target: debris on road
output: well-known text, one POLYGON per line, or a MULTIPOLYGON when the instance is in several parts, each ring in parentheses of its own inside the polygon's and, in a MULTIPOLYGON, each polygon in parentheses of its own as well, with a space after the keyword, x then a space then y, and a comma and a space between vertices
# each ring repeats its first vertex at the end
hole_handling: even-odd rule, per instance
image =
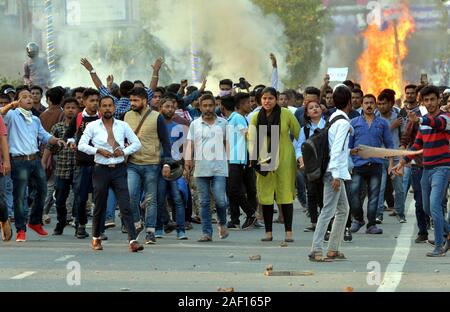
POLYGON ((217 289, 218 292, 235 292, 234 288, 233 287, 229 288, 225 288, 219 287, 217 289))
POLYGON ((273 265, 270 265, 266 267, 266 271, 264 273, 265 276, 310 276, 314 275, 314 273, 309 271, 273 271, 273 265))
POLYGON ((130 291, 130 288, 122 288, 119 290, 126 292, 130 291))
POLYGON ((283 241, 280 245, 280 247, 288 247, 288 243, 284 242, 283 241))
POLYGON ((261 259, 261 255, 251 255, 253 256, 249 256, 249 260, 254 261, 260 261, 261 259))
POLYGON ((227 256, 230 258, 234 258, 234 253, 233 255, 232 253, 227 256))
POLYGON ((354 292, 354 288, 350 286, 346 287, 343 289, 343 292, 354 292))

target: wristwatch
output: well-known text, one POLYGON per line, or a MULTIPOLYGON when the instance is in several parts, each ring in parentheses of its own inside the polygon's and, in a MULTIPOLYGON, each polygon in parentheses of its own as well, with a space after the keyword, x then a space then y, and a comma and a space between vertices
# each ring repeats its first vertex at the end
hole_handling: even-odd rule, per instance
POLYGON ((90 74, 96 74, 95 68, 94 70, 93 68, 90 72, 90 74))

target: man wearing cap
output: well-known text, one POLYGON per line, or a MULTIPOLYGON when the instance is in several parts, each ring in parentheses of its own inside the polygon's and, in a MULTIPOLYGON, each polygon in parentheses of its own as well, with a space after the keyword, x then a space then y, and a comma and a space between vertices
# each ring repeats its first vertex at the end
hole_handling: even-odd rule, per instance
POLYGON ((48 88, 51 84, 50 78, 50 74, 47 62, 43 57, 39 57, 39 47, 36 43, 32 42, 27 45, 26 49, 28 57, 27 61, 24 64, 24 83, 30 87, 33 85, 37 85, 43 88, 48 88))
POLYGON ((0 93, 9 97, 11 102, 14 101, 15 95, 16 95, 16 91, 12 85, 3 85, 0 93))
MULTIPOLYGON (((156 228, 156 236, 162 236, 162 232, 164 221, 164 216, 167 215, 166 211, 166 196, 169 195, 174 203, 175 209, 175 217, 177 225, 177 240, 187 240, 188 238, 185 233, 185 206, 178 187, 178 179, 180 179, 183 173, 183 168, 177 163, 173 163, 171 166, 171 176, 168 180, 161 176, 159 177, 158 190, 158 214, 156 228)), ((160 103, 160 113, 164 118, 165 123, 169 137, 172 157, 176 160, 181 161, 180 148, 186 140, 187 131, 189 130, 188 127, 179 124, 174 121, 175 115, 176 100, 169 98, 163 98, 160 103)))
POLYGON ((146 235, 145 244, 156 244, 155 232, 157 216, 157 189, 161 168, 161 164, 163 164, 163 176, 170 177, 170 166, 166 160, 170 160, 170 145, 166 127, 164 123, 164 119, 158 112, 150 110, 147 92, 144 88, 133 88, 129 94, 131 106, 131 110, 126 114, 124 119, 137 135, 142 145, 142 149, 130 156, 128 166, 128 182, 131 204, 135 225, 137 228, 141 228, 140 203, 141 195, 145 192, 145 197, 144 204, 146 213, 145 220, 146 235))

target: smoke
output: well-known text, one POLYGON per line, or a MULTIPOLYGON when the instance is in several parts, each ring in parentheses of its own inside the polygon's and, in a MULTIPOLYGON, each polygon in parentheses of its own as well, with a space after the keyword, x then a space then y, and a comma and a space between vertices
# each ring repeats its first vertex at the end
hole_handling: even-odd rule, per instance
POLYGON ((190 76, 192 71, 191 60, 191 49, 194 44, 193 50, 199 50, 204 57, 201 61, 200 70, 202 76, 207 75, 209 89, 216 91, 218 87, 218 81, 225 78, 229 78, 236 82, 241 77, 245 77, 252 85, 263 84, 270 85, 271 69, 269 54, 274 53, 278 58, 281 78, 287 74, 285 70, 286 48, 287 39, 284 34, 284 27, 281 21, 274 15, 265 16, 259 7, 254 4, 249 0, 231 1, 223 0, 194 0, 188 1, 166 0, 158 0, 157 5, 159 14, 151 18, 151 28, 154 34, 161 42, 168 53, 167 64, 173 70, 174 76, 177 80, 190 76))
POLYGON ((286 52, 285 48, 287 40, 284 34, 284 27, 281 21, 274 15, 265 16, 261 10, 249 0, 232 1, 220 0, 191 0, 187 1, 167 0, 159 0, 152 3, 152 15, 140 22, 150 33, 162 50, 161 55, 152 48, 141 55, 131 58, 130 62, 112 63, 101 49, 107 50, 114 41, 136 46, 139 29, 130 29, 123 33, 105 31, 100 33, 96 31, 73 31, 59 34, 59 68, 63 73, 58 80, 59 84, 73 86, 90 84, 89 77, 79 66, 78 59, 91 55, 98 55, 91 60, 103 81, 108 74, 114 74, 117 82, 123 79, 136 80, 138 79, 148 83, 152 63, 158 56, 164 56, 166 64, 165 70, 161 77, 163 83, 178 82, 186 78, 193 84, 192 51, 200 56, 199 64, 196 75, 200 77, 206 77, 208 81, 207 88, 215 93, 218 89, 218 81, 228 78, 237 83, 240 77, 244 77, 254 86, 258 84, 270 85, 271 77, 271 62, 268 55, 273 52, 278 58, 280 79, 287 74, 285 67, 286 52))

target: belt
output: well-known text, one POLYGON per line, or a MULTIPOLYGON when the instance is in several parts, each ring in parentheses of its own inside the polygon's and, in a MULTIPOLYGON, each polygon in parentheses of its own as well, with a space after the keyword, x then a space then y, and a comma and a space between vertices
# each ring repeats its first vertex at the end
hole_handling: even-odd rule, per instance
POLYGON ((94 165, 97 167, 106 168, 117 168, 121 167, 125 165, 125 163, 121 163, 119 164, 114 164, 108 165, 98 164, 94 165))
POLYGON ((37 154, 29 155, 15 156, 11 156, 12 161, 13 160, 26 161, 31 161, 35 160, 39 158, 39 153, 35 153, 37 154))

